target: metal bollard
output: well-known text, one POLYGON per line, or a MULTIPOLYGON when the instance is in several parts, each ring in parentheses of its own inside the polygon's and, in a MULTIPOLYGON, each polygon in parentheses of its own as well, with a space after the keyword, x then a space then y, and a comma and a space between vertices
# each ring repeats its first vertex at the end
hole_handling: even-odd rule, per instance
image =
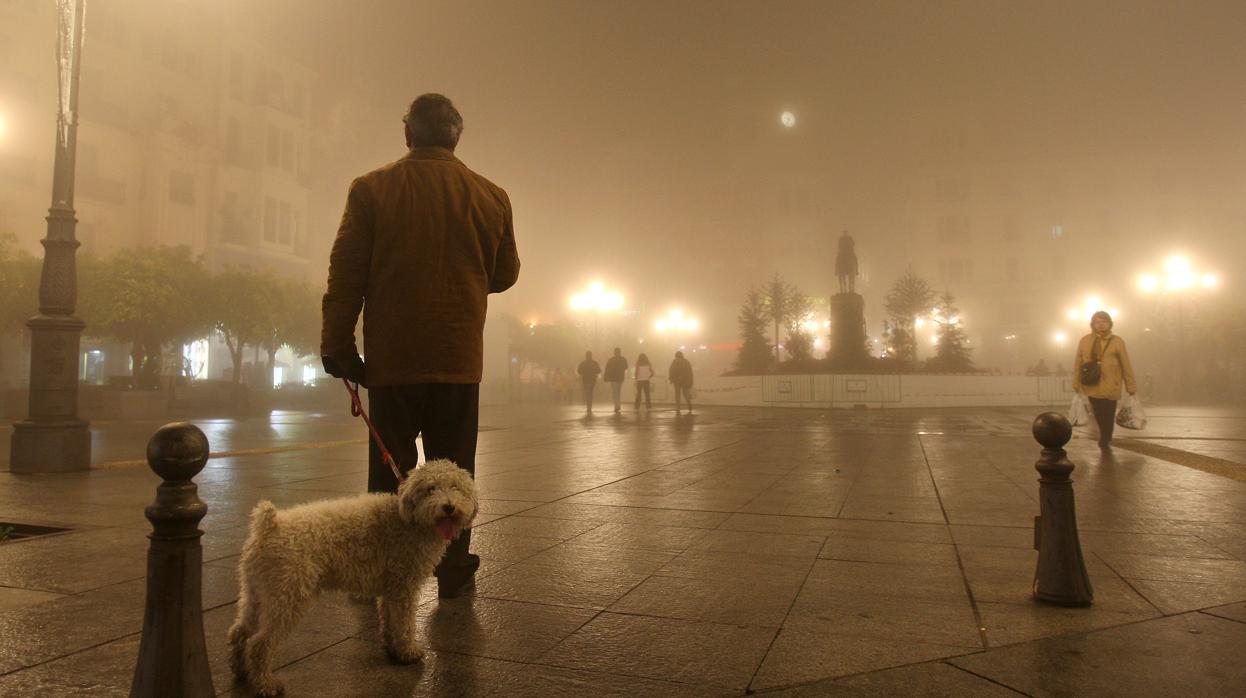
POLYGON ((141 643, 130 694, 132 698, 162 698, 170 696, 209 697, 215 696, 204 639, 201 590, 202 561, 201 531, 198 527, 208 508, 197 496, 197 486, 190 480, 203 469, 209 454, 209 444, 203 432, 192 424, 179 421, 160 428, 147 444, 147 464, 165 481, 157 488, 156 501, 144 511, 153 528, 148 557, 146 602, 141 643))
POLYGON ((1032 428, 1033 437, 1045 448, 1035 466, 1040 474, 1040 515, 1035 522, 1035 548, 1040 552, 1034 582, 1034 596, 1038 601, 1065 606, 1089 606, 1093 600, 1093 593, 1082 555, 1077 528, 1074 497, 1070 475, 1075 466, 1068 459, 1064 447, 1072 437, 1072 426, 1064 416, 1055 412, 1046 412, 1035 418, 1032 428))

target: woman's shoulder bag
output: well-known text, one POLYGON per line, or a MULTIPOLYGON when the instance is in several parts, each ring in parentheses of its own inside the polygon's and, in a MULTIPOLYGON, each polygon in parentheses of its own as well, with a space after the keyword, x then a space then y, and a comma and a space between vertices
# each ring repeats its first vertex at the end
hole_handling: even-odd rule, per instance
POLYGON ((1098 384, 1102 377, 1102 369, 1101 362, 1104 355, 1113 338, 1110 335, 1104 344, 1103 351, 1098 357, 1094 357, 1094 347, 1098 344, 1097 339, 1092 345, 1092 359, 1082 364, 1079 377, 1080 383, 1085 386, 1094 386, 1098 384))

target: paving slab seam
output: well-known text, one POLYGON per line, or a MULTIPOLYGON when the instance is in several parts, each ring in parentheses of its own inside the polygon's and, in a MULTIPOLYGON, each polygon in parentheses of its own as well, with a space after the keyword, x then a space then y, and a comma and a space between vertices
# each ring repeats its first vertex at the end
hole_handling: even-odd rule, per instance
POLYGON ((950 534, 950 523, 940 490, 929 461, 924 441, 920 435, 917 440, 937 499, 944 518, 944 526, 949 532, 956 555, 957 564, 963 586, 971 607, 983 650, 987 650, 991 647, 982 615, 968 579, 960 549, 955 537, 950 534))
MULTIPOLYGON (((326 442, 311 442, 288 446, 213 452, 209 454, 209 460, 224 458, 233 458, 257 455, 269 455, 279 453, 309 450, 319 450, 367 443, 367 439, 350 439, 326 442)), ((92 464, 91 469, 113 469, 143 465, 148 465, 146 459, 130 459, 92 464)))
POLYGON ((1166 614, 1156 604, 1138 589, 1135 586, 1131 581, 1119 572, 1097 551, 1088 551, 1093 555, 1132 591, 1145 601, 1156 612, 1163 618, 1166 614))
MULTIPOLYGON (((972 671, 963 667, 950 663, 945 660, 938 660, 933 663, 939 663, 948 666, 995 685, 1020 695, 1031 697, 1035 694, 1027 693, 1018 689, 1003 683, 993 678, 972 671)), ((970 655, 960 655, 964 657, 970 655)))
POLYGON ((774 646, 783 630, 783 625, 790 616, 792 611, 812 572, 816 562, 816 558, 806 571, 797 590, 789 604, 779 628, 774 632, 766 649, 753 673, 750 677, 745 689, 746 694, 755 692, 752 688, 754 682, 774 647, 774 646))

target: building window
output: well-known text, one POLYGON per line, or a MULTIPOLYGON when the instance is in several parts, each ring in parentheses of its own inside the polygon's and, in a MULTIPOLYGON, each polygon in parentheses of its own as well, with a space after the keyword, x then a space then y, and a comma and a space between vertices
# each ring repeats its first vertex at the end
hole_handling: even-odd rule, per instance
POLYGON ((265 242, 274 243, 277 241, 277 226, 278 208, 276 200, 271 197, 265 197, 263 223, 263 238, 265 242))
POLYGON ((289 131, 281 130, 281 168, 292 173, 295 168, 295 150, 293 133, 292 135, 289 131))
POLYGON ((936 181, 935 186, 935 190, 936 200, 941 203, 961 203, 966 201, 969 197, 969 185, 966 179, 960 178, 944 178, 936 181))
POLYGON ((243 238, 239 209, 237 193, 232 191, 225 191, 223 197, 221 215, 221 237, 224 242, 241 243, 243 238))
POLYGON ((963 242, 969 240, 968 223, 967 217, 956 215, 943 215, 936 218, 936 242, 943 243, 963 242))
POLYGON ((292 221, 291 207, 289 203, 284 201, 279 203, 279 221, 277 242, 282 245, 291 245, 292 221))
POLYGON ((272 167, 281 167, 281 152, 282 148, 281 139, 281 130, 275 126, 270 124, 267 130, 267 164, 272 167))
POLYGON ((170 172, 169 199, 175 203, 186 205, 194 205, 195 201, 195 185, 194 176, 188 173, 177 171, 170 172))

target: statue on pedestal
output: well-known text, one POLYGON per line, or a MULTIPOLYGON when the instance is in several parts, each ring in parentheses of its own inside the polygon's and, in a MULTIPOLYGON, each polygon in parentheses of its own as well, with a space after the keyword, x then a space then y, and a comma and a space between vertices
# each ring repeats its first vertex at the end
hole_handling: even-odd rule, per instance
POLYGON ((839 283, 840 294, 849 293, 855 293, 855 279, 859 272, 854 240, 844 231, 839 240, 835 266, 835 270, 839 283))
POLYGON ((839 239, 835 270, 839 283, 839 293, 831 297, 831 344, 828 356, 833 370, 842 371, 859 370, 869 365, 863 297, 855 293, 855 280, 859 273, 858 260, 853 239, 845 230, 839 239))

